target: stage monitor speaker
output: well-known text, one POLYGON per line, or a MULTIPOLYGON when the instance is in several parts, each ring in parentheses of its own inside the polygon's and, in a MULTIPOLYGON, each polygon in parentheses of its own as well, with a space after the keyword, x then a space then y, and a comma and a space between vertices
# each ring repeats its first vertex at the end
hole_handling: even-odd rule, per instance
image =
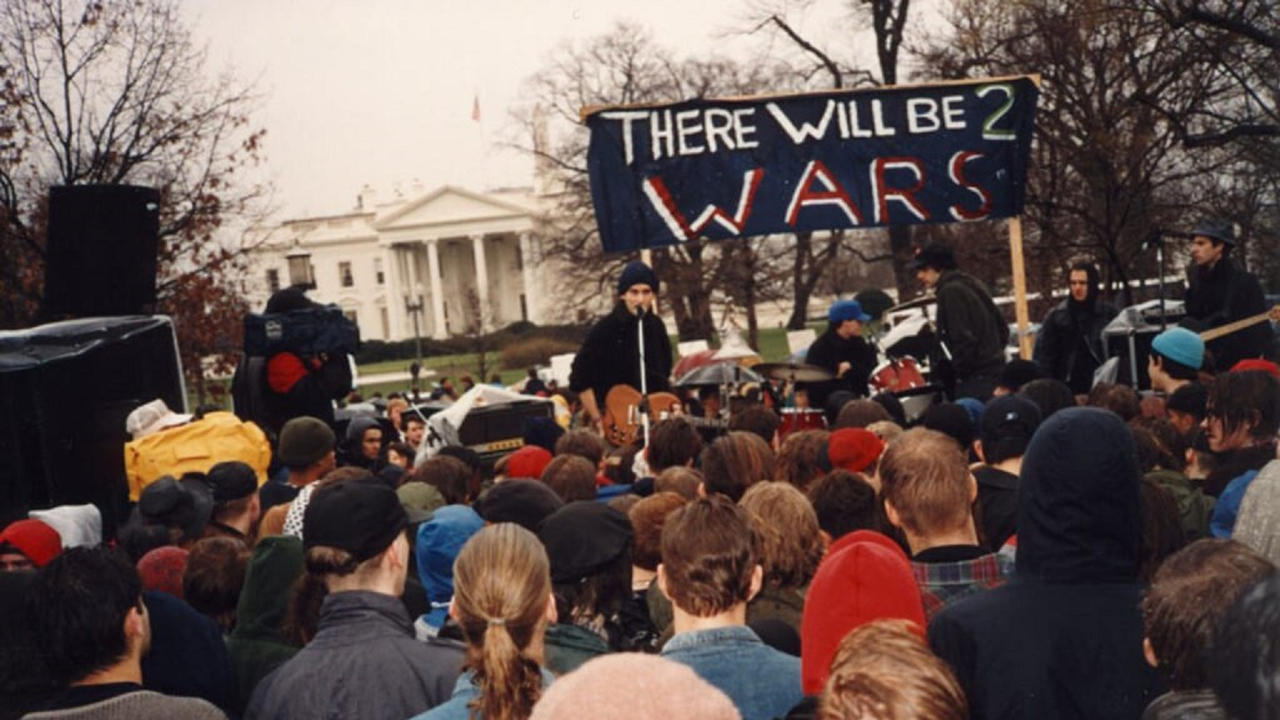
POLYGON ((159 192, 153 188, 124 185, 76 185, 50 188, 44 304, 44 317, 50 318, 151 314, 155 307, 159 216, 159 192))
POLYGON ((1119 356, 1116 383, 1129 386, 1139 391, 1150 389, 1150 379, 1148 373, 1148 361, 1151 343, 1160 330, 1139 330, 1129 334, 1104 336, 1108 358, 1119 356))
POLYGON ((130 317, 66 321, 18 331, 0 333, 0 513, 8 520, 29 510, 64 504, 94 503, 102 512, 105 532, 112 533, 127 501, 123 445, 129 438, 124 426, 128 414, 140 405, 160 397, 176 413, 185 409, 184 387, 174 331, 168 317, 130 317))

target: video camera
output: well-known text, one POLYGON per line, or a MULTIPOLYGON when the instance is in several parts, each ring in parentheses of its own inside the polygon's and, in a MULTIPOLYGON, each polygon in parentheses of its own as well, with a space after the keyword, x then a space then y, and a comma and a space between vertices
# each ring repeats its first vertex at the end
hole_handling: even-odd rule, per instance
POLYGON ((325 354, 342 355, 356 353, 360 343, 359 330, 355 323, 345 317, 338 306, 330 304, 278 313, 247 314, 244 323, 244 352, 246 356, 269 357, 281 352, 289 352, 302 356, 325 354))

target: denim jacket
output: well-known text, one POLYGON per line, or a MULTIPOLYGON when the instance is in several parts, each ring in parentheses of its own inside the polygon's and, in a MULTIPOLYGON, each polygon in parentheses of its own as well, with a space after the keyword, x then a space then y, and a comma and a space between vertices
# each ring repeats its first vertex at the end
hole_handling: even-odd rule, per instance
POLYGON ((661 656, 689 666, 702 678, 725 693, 734 703, 745 720, 769 720, 783 717, 803 699, 800 659, 766 646, 752 630, 744 625, 677 633, 662 649, 661 656))
MULTIPOLYGON (((475 684, 473 671, 467 670, 458 678, 451 698, 447 701, 424 713, 415 716, 410 720, 470 720, 471 714, 468 706, 470 702, 480 697, 480 690, 475 684)), ((554 679, 553 675, 545 669, 541 669, 542 687, 543 692, 550 686, 554 679)))

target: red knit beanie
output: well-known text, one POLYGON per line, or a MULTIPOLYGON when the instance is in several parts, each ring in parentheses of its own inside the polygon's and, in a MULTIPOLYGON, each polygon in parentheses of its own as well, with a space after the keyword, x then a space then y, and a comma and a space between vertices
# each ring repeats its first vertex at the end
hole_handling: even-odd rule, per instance
POLYGON ((506 465, 505 473, 508 478, 526 478, 539 479, 546 467, 552 461, 552 454, 544 448, 534 445, 525 445, 509 456, 506 465))
POLYGON ((1248 358, 1238 361, 1230 370, 1230 372, 1255 371, 1261 371, 1266 372, 1277 378, 1280 378, 1280 367, 1271 361, 1259 358, 1248 358))
POLYGON ((0 545, 8 545, 19 551, 36 567, 43 567, 59 555, 63 549, 60 535, 51 527, 42 521, 34 519, 20 519, 8 525, 0 535, 0 545))
POLYGON ((883 542, 865 537, 859 540, 838 543, 821 563, 807 593, 802 623, 802 678, 805 695, 817 695, 825 684, 835 652, 841 641, 849 632, 871 621, 887 618, 910 620, 917 625, 917 631, 924 637, 925 620, 920 594, 909 563, 904 554, 886 537, 883 542))
POLYGON ((137 567, 144 590, 161 591, 179 598, 183 597, 182 581, 189 552, 175 546, 162 546, 147 552, 138 562, 137 567))
POLYGON ((833 431, 828 440, 827 457, 831 469, 842 469, 852 472, 861 472, 877 460, 884 449, 883 439, 864 428, 843 428, 833 431))

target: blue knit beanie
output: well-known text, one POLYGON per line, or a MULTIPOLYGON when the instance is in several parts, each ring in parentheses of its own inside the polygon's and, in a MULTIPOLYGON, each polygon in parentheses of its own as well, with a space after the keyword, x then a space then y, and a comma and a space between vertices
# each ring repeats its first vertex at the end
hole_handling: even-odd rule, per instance
POLYGON ((1205 348, 1204 342, 1198 334, 1181 327, 1175 327, 1161 333, 1154 338, 1151 345, 1152 349, 1168 359, 1194 369, 1200 369, 1203 363, 1205 348))
POLYGON ((618 295, 625 294, 633 285, 642 284, 647 285, 656 293, 659 287, 659 282, 656 273, 647 265, 643 261, 633 260, 624 267, 618 283, 618 295))

